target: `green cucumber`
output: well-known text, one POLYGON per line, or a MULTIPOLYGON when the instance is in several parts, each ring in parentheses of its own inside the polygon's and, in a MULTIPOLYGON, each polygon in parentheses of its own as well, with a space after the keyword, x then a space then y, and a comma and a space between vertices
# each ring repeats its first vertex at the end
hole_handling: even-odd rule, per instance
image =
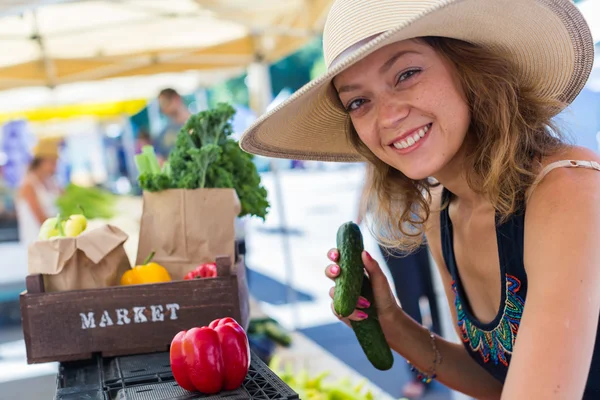
POLYGON ((338 264, 340 268, 340 273, 336 280, 336 285, 333 302, 335 311, 340 317, 348 317, 355 310, 360 294, 364 273, 364 266, 362 261, 363 243, 362 235, 359 226, 352 222, 347 222, 340 226, 337 232, 337 248, 339 252, 338 264))
POLYGON ((334 296, 334 308, 337 314, 343 317, 349 316, 356 308, 360 295, 370 301, 370 306, 366 309, 362 309, 369 317, 363 321, 350 321, 353 330, 365 354, 373 366, 380 370, 388 370, 393 366, 394 360, 392 352, 387 342, 380 324, 376 310, 373 292, 369 278, 365 273, 362 255, 364 248, 362 235, 359 226, 352 222, 347 222, 339 227, 337 234, 337 248, 339 252, 338 264, 340 268, 340 274, 336 280, 336 286, 334 296))
POLYGON ((365 275, 362 283, 361 296, 365 298, 370 302, 370 307, 361 310, 368 315, 367 319, 359 321, 350 321, 356 336, 364 352, 368 359, 374 367, 380 370, 388 370, 393 366, 394 360, 392 352, 387 342, 380 324, 376 310, 373 292, 369 278, 365 275))

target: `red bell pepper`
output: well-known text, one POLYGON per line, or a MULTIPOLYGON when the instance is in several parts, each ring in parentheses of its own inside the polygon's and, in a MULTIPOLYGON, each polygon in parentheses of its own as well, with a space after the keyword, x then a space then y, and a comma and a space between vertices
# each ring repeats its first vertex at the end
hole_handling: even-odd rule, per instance
POLYGON ((207 264, 202 264, 198 266, 193 270, 189 272, 185 275, 184 279, 187 280, 202 278, 206 278, 217 277, 217 270, 216 263, 205 263, 207 264))
POLYGON ((209 325, 180 332, 173 338, 170 350, 170 359, 173 375, 179 386, 189 391, 197 391, 208 394, 213 394, 223 391, 235 390, 242 385, 249 369, 250 363, 250 352, 248 340, 244 329, 231 317, 213 320, 209 325))

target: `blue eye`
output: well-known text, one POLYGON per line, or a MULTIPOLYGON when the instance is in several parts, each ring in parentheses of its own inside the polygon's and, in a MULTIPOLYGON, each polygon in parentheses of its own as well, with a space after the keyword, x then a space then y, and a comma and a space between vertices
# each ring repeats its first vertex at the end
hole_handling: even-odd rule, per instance
POLYGON ((365 101, 364 99, 356 99, 354 100, 353 100, 347 104, 346 109, 347 112, 351 112, 359 108, 365 101))
POLYGON ((398 84, 408 79, 422 71, 419 69, 412 69, 399 74, 396 84, 398 84))

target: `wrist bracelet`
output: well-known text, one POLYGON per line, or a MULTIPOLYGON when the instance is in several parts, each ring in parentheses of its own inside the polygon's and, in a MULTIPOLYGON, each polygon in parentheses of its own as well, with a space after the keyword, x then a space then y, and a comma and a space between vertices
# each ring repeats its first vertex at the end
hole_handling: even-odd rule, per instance
POLYGON ((433 364, 430 370, 426 373, 420 370, 415 367, 407 360, 407 362, 410 366, 410 371, 418 371, 417 379, 424 383, 429 384, 432 380, 436 378, 437 366, 442 363, 443 358, 437 348, 435 340, 436 339, 434 334, 430 332, 430 337, 432 348, 434 353, 434 357, 433 364))

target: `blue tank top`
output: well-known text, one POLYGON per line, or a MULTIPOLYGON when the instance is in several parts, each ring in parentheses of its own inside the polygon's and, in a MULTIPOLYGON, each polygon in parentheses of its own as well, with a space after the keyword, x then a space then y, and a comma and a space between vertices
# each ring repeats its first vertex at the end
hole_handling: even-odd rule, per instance
MULTIPOLYGON (((443 258, 452 277, 452 284, 455 297, 454 303, 457 313, 459 336, 471 357, 495 378, 504 383, 506 377, 526 300, 528 283, 523 260, 524 248, 524 207, 501 224, 497 216, 496 232, 502 281, 500 306, 494 319, 488 323, 482 323, 472 314, 468 300, 462 286, 456 263, 453 244, 453 229, 447 206, 441 211, 440 220, 443 258)), ((597 335, 591 367, 586 386, 584 400, 600 399, 600 336, 597 335)), ((452 194, 444 188, 441 204, 446 204, 452 194)))

